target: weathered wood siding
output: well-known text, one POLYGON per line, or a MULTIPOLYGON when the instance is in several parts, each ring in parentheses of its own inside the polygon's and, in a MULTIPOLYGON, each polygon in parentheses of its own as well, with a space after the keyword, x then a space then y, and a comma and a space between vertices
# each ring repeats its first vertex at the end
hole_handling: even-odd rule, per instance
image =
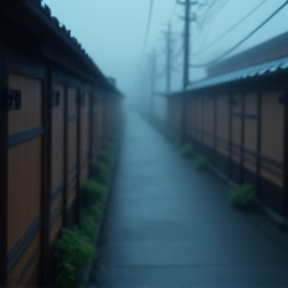
POLYGON ((50 215, 50 244, 52 244, 57 236, 63 224, 64 192, 64 126, 64 111, 65 89, 63 85, 55 84, 53 87, 53 92, 59 93, 59 104, 52 107, 51 131, 51 193, 50 200, 51 198, 50 215))
MULTIPOLYGON (((8 229, 7 233, 8 241, 8 279, 7 283, 9 287, 21 286, 28 280, 40 264, 40 251, 42 204, 42 170, 43 166, 42 155, 42 137, 40 132, 38 137, 37 130, 41 131, 42 125, 42 105, 43 101, 42 88, 42 84, 40 80, 17 74, 10 73, 9 78, 9 88, 22 91, 22 106, 20 110, 9 111, 9 137, 10 147, 8 153, 8 221, 7 225, 8 229)), ((37 286, 39 283, 35 282, 31 285, 37 286)))
MULTIPOLYGON (((283 215, 285 207, 287 206, 284 189, 285 178, 284 171, 284 156, 285 152, 284 141, 284 104, 279 102, 279 96, 285 95, 285 90, 268 88, 260 90, 250 89, 239 91, 239 85, 234 90, 230 87, 229 92, 210 91, 204 93, 200 91, 187 93, 187 106, 185 110, 186 125, 185 130, 187 138, 195 147, 198 152, 207 156, 211 165, 225 178, 239 185, 247 183, 253 186, 260 200, 266 205, 283 215)), ((177 98, 173 96, 168 100, 169 106, 169 122, 172 128, 182 110, 173 103, 180 103, 181 95, 177 98)), ((182 131, 180 126, 177 131, 182 131)))

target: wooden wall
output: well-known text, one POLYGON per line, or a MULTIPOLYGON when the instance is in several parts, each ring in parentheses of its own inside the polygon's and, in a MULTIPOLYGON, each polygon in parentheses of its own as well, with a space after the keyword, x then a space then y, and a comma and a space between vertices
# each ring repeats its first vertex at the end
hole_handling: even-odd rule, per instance
POLYGON ((77 104, 78 98, 78 93, 77 89, 72 87, 68 87, 67 96, 68 111, 67 118, 67 151, 66 149, 67 157, 66 169, 67 177, 67 186, 65 191, 67 199, 67 223, 68 227, 72 227, 76 223, 76 219, 75 202, 77 194, 77 175, 78 171, 77 152, 77 145, 78 121, 78 117, 79 117, 77 104))
MULTIPOLYGON (((20 73, 9 73, 9 88, 21 91, 21 108, 17 110, 10 110, 8 114, 7 189, 7 231, 3 234, 7 236, 7 251, 3 257, 7 258, 7 267, 8 273, 0 281, 9 287, 38 287, 42 283, 47 283, 52 267, 52 257, 51 252, 62 227, 74 227, 79 219, 81 204, 81 186, 90 174, 91 165, 97 161, 98 154, 114 127, 119 111, 119 102, 114 96, 108 99, 103 103, 104 97, 100 97, 99 101, 92 100, 93 86, 82 85, 80 81, 75 81, 74 86, 69 76, 61 77, 56 73, 50 71, 50 80, 45 77, 45 73, 38 78, 20 73)), ((111 97, 107 93, 105 97, 111 97)))
POLYGON ((82 107, 81 108, 81 134, 80 139, 81 137, 80 146, 81 144, 80 153, 80 157, 81 175, 80 184, 84 184, 83 183, 87 178, 89 174, 89 161, 90 139, 90 108, 90 94, 85 92, 84 97, 84 102, 82 107))
POLYGON ((97 99, 95 105, 93 105, 93 111, 92 120, 95 126, 93 127, 93 131, 92 135, 93 139, 92 144, 93 142, 92 155, 92 159, 93 163, 96 163, 99 153, 103 146, 104 142, 103 132, 104 126, 104 120, 103 118, 104 114, 104 110, 103 106, 102 97, 101 95, 97 94, 96 99, 97 99))
MULTIPOLYGON (((206 92, 187 92, 187 104, 185 110, 186 125, 185 132, 188 140, 195 146, 199 153, 204 154, 209 158, 209 162, 219 174, 230 181, 240 185, 244 183, 249 183, 254 187, 260 200, 266 205, 283 216, 288 207, 285 199, 285 185, 284 160, 285 153, 284 140, 284 104, 279 102, 279 95, 285 95, 285 89, 269 88, 258 91, 254 88, 244 90, 245 84, 241 92, 239 87, 225 89, 206 92)), ((171 96, 168 100, 168 119, 171 129, 181 129, 178 121, 181 110, 177 104, 176 97, 171 96)))
POLYGON ((182 121, 181 114, 182 116, 181 110, 182 112, 182 99, 181 97, 173 96, 170 98, 168 98, 168 102, 167 106, 168 112, 168 123, 170 127, 176 134, 180 135, 180 129, 182 121))
POLYGON ((42 136, 43 132, 42 121, 42 106, 43 102, 42 83, 40 80, 26 76, 10 73, 9 78, 9 88, 22 91, 22 106, 20 110, 9 111, 9 140, 8 163, 8 221, 7 225, 8 229, 7 233, 8 251, 8 275, 7 286, 12 287, 25 285, 39 267, 40 260, 42 201, 42 170, 43 166, 42 155, 42 136))
POLYGON ((50 200, 51 198, 50 215, 50 245, 52 245, 62 226, 64 222, 64 217, 63 213, 64 205, 64 141, 64 124, 65 90, 64 85, 54 84, 53 87, 53 92, 59 93, 59 104, 52 107, 51 131, 52 129, 51 138, 51 193, 50 200))

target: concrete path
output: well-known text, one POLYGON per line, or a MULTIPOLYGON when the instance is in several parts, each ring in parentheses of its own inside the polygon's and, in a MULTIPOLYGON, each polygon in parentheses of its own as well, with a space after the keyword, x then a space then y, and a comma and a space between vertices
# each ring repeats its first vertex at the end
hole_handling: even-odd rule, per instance
POLYGON ((94 269, 91 285, 95 287, 115 288, 142 287, 253 287, 288 287, 288 238, 260 215, 247 215, 232 209, 227 202, 228 186, 209 173, 196 171, 191 160, 181 158, 175 146, 168 142, 144 120, 136 114, 129 114, 117 172, 108 210, 99 258, 100 269, 94 269))

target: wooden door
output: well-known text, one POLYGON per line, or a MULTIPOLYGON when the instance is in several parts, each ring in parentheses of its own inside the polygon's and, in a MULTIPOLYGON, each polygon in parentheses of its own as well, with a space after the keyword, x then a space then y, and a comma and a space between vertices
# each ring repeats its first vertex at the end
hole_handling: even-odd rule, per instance
POLYGON ((36 287, 39 285, 40 266, 41 236, 42 176, 43 165, 42 156, 42 136, 43 132, 42 121, 42 84, 40 80, 35 79, 24 76, 10 73, 9 78, 9 86, 11 89, 20 90, 22 95, 22 105, 20 110, 9 111, 9 141, 8 164, 8 240, 8 286, 13 287, 27 286, 29 284, 36 287))
POLYGON ((51 126, 51 185, 50 198, 50 245, 52 245, 62 226, 63 226, 64 214, 63 216, 64 200, 64 88, 62 85, 58 85, 54 84, 52 89, 55 98, 52 105, 51 126))

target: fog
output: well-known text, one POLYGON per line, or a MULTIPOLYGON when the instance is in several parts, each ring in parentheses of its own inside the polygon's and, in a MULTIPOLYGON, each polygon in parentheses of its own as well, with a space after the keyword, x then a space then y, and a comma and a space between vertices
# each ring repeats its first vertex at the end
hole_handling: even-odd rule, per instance
MULTIPOLYGON (((175 4, 176 0, 154 0, 152 18, 146 44, 144 44, 150 4, 150 0, 47 0, 45 2, 51 9, 54 16, 70 30, 72 35, 76 37, 104 74, 116 78, 118 88, 126 95, 126 102, 134 104, 148 105, 151 88, 151 52, 156 51, 157 72, 160 76, 155 79, 155 92, 166 92, 165 70, 166 66, 166 45, 163 31, 167 30, 168 21, 171 21, 173 36, 172 51, 179 56, 173 58, 172 62, 173 70, 171 76, 171 90, 175 91, 182 89, 183 54, 180 50, 183 46, 183 33, 184 21, 178 17, 184 15, 183 5, 175 4)), ((217 57, 241 40, 282 4, 285 0, 268 0, 250 17, 220 41, 206 50, 207 46, 264 0, 205 0, 207 6, 202 8, 198 6, 193 7, 193 11, 197 14, 198 21, 191 23, 191 35, 190 64, 206 63, 217 57), (214 8, 208 9, 213 4, 214 8)), ((233 55, 286 31, 288 10, 287 6, 273 19, 229 56, 233 55)), ((205 77, 205 68, 190 69, 190 82, 205 77)), ((155 96, 156 109, 160 115, 164 115, 165 106, 163 97, 155 96)))

